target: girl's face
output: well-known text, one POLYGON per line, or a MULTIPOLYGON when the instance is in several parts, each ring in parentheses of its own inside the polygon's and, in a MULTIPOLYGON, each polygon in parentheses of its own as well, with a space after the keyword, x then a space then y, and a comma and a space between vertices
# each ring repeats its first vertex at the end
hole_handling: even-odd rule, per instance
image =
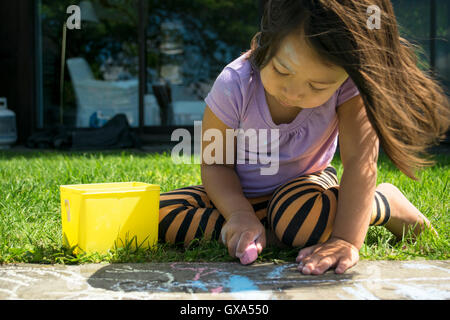
POLYGON ((281 43, 280 48, 273 58, 269 62, 260 72, 263 85, 269 98, 280 107, 289 108, 295 107, 304 108, 312 108, 320 106, 330 99, 335 92, 345 81, 349 77, 343 68, 336 66, 331 67, 324 65, 316 54, 297 33, 293 33, 285 38, 281 43))

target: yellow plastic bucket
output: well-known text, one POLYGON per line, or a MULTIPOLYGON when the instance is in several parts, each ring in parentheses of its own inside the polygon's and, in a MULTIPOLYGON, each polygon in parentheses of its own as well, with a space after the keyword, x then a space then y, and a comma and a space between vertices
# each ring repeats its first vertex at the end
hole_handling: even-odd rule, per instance
POLYGON ((109 249, 129 246, 134 249, 138 247, 149 248, 156 245, 158 238, 159 210, 160 185, 137 182, 120 182, 116 183, 108 183, 65 185, 60 186, 63 244, 70 248, 75 247, 74 253, 84 252, 89 253, 95 252, 106 253, 109 249))

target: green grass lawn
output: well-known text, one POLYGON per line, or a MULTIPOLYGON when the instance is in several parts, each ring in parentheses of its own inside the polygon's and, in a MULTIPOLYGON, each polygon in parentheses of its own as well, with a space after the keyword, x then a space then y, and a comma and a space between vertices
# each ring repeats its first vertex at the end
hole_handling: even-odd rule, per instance
MULTIPOLYGON (((145 153, 129 151, 91 152, 34 152, 0 151, 0 263, 26 262, 31 263, 58 263, 71 264, 99 262, 143 262, 154 261, 158 262, 181 261, 236 261, 229 256, 225 247, 214 241, 196 241, 186 249, 179 246, 160 244, 156 250, 136 250, 120 248, 103 255, 97 254, 74 255, 71 251, 62 246, 59 185, 137 181, 161 185, 161 192, 191 185, 201 184, 200 165, 173 164, 169 154, 145 153)), ((440 237, 436 237, 430 232, 425 232, 415 241, 404 241, 396 242, 392 234, 383 227, 370 227, 365 243, 360 252, 361 259, 405 260, 410 259, 449 259, 449 235, 450 227, 448 182, 450 174, 450 155, 437 156, 437 164, 419 173, 420 181, 415 183, 396 169, 382 153, 378 166, 378 183, 387 182, 396 185, 421 212, 428 217, 438 232, 440 237)), ((281 249, 269 247, 264 250, 258 261, 294 261, 298 250, 294 249, 281 249)), ((342 163, 337 155, 332 163, 338 171, 338 175, 342 175, 342 163)))

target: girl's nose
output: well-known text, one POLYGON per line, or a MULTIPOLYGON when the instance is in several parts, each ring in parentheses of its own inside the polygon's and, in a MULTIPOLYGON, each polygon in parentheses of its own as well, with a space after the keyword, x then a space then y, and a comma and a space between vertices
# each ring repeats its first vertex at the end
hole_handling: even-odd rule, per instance
POLYGON ((295 102, 303 99, 304 95, 303 93, 303 89, 299 89, 298 86, 295 88, 293 88, 289 89, 285 87, 283 87, 282 91, 285 98, 286 99, 290 102, 295 102))

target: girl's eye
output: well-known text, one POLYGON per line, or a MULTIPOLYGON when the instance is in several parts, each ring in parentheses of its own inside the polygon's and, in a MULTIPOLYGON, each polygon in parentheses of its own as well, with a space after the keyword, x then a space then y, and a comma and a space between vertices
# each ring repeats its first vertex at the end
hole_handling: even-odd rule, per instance
POLYGON ((311 84, 309 84, 310 88, 314 91, 322 91, 327 89, 325 88, 323 88, 321 89, 313 87, 311 84))
POLYGON ((287 76, 290 74, 285 74, 280 72, 272 65, 273 70, 278 74, 282 76, 287 76))
MULTIPOLYGON (((320 91, 326 90, 326 88, 317 88, 313 87, 309 82, 309 85, 312 90, 317 92, 320 91)), ((276 69, 274 65, 272 65, 273 70, 278 74, 281 76, 287 76, 290 74, 285 74, 280 72, 276 69)))

